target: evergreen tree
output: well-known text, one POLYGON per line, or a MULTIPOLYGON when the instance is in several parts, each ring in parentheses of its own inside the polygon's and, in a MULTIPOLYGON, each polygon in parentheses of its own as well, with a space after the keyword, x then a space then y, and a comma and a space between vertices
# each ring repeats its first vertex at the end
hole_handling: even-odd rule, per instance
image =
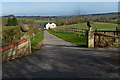
POLYGON ((16 17, 12 16, 11 18, 11 15, 8 19, 7 24, 7 26, 14 26, 18 25, 18 21, 17 21, 16 17))
POLYGON ((7 26, 12 26, 12 20, 13 19, 9 18, 8 17, 7 26))
POLYGON ((13 26, 19 25, 18 24, 16 17, 14 17, 13 16, 12 21, 13 26))

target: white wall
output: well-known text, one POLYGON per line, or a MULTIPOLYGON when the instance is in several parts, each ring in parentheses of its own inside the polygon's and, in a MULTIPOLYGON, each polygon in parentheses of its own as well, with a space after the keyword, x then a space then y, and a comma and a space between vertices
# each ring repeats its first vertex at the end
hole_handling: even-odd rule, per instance
POLYGON ((54 23, 50 23, 52 24, 49 23, 47 24, 46 25, 46 29, 52 28, 56 28, 56 24, 54 23))

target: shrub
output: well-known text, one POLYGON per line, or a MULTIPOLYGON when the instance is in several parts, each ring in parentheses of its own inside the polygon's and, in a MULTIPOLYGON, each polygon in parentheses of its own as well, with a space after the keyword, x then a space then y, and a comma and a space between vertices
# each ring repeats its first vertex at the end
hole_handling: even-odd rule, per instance
POLYGON ((12 20, 13 19, 9 18, 8 17, 7 26, 12 26, 12 20))
POLYGON ((16 17, 11 17, 13 18, 9 17, 7 22, 7 26, 14 26, 18 25, 18 21, 17 21, 16 17))
POLYGON ((2 26, 2 46, 4 47, 14 43, 20 40, 23 35, 25 34, 30 36, 31 38, 33 33, 35 34, 35 35, 39 33, 41 30, 37 29, 39 28, 34 28, 29 26, 29 31, 25 33, 20 30, 20 26, 2 26))
POLYGON ((18 24, 18 22, 15 16, 14 18, 13 16, 12 21, 13 26, 19 25, 18 24))
POLYGON ((8 27, 4 26, 3 25, 2 32, 2 41, 3 47, 7 46, 18 41, 19 39, 20 41, 20 39, 23 34, 20 30, 21 29, 17 26, 6 26, 8 27))

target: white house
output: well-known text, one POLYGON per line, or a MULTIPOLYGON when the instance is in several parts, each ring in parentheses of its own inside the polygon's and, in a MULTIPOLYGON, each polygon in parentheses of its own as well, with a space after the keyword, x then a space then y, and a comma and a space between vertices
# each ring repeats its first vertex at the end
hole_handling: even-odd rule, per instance
POLYGON ((45 29, 50 29, 48 28, 52 29, 50 28, 56 28, 56 24, 54 23, 49 24, 51 23, 47 23, 45 27, 47 28, 45 29))

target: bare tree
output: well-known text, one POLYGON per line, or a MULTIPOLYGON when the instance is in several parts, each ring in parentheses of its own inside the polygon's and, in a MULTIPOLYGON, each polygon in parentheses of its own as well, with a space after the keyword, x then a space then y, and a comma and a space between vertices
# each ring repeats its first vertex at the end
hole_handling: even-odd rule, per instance
POLYGON ((81 7, 76 7, 73 11, 73 19, 75 23, 80 23, 83 19, 84 17, 80 15, 86 14, 85 13, 85 11, 81 9, 79 8, 81 7))
POLYGON ((85 14, 85 10, 84 12, 81 8, 80 10, 80 7, 78 7, 74 9, 73 12, 74 17, 75 16, 79 16, 83 14, 85 14))

